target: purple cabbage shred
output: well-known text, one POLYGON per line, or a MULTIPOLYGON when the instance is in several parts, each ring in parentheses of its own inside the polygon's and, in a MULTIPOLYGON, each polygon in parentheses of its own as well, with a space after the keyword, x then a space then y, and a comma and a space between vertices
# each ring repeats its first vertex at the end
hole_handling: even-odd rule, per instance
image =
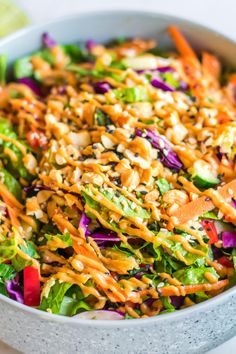
POLYGON ((104 94, 108 92, 108 91, 112 89, 111 85, 108 82, 104 81, 101 81, 94 83, 93 86, 94 89, 97 94, 104 94))
POLYGON ((226 248, 232 248, 236 247, 236 232, 234 231, 223 231, 221 234, 222 239, 223 243, 223 247, 226 248))
POLYGON ((155 87, 156 88, 160 89, 167 92, 167 91, 172 92, 176 91, 175 90, 175 88, 174 88, 170 85, 166 83, 160 79, 156 78, 155 78, 151 80, 151 85, 155 87))
POLYGON ((85 236, 87 236, 91 234, 91 233, 88 229, 89 223, 90 225, 91 219, 84 213, 82 213, 81 218, 79 224, 79 228, 83 229, 85 236))
POLYGON ((112 243, 120 242, 120 238, 118 237, 116 233, 110 230, 103 230, 101 231, 95 232, 90 235, 90 237, 99 245, 97 246, 103 247, 107 242, 112 243))
POLYGON ((14 279, 10 280, 6 280, 5 285, 6 283, 6 289, 8 293, 10 298, 20 303, 22 303, 24 302, 23 297, 23 293, 21 288, 19 284, 19 275, 15 275, 17 276, 14 279))
POLYGON ((171 304, 177 309, 178 309, 183 305, 184 301, 184 296, 171 296, 170 299, 171 304))
POLYGON ((40 190, 55 191, 51 188, 43 185, 31 185, 23 188, 24 192, 28 194, 28 193, 42 191, 40 190))
POLYGON ((57 42, 52 38, 50 36, 46 31, 44 34, 43 32, 42 38, 42 42, 44 47, 48 48, 52 48, 57 45, 57 42))
POLYGON ((179 159, 177 155, 171 148, 166 139, 156 134, 152 131, 149 129, 143 131, 139 129, 136 129, 136 134, 137 136, 147 138, 148 142, 149 140, 151 144, 154 148, 159 149, 160 159, 164 166, 169 168, 175 171, 179 171, 183 166, 182 162, 179 159))
POLYGON ((41 88, 39 86, 36 81, 31 78, 27 77, 23 77, 23 78, 18 79, 18 82, 21 84, 23 84, 29 87, 35 94, 35 95, 40 96, 42 96, 41 88))
POLYGON ((155 72, 164 73, 173 72, 174 70, 175 69, 169 66, 164 66, 166 67, 158 67, 154 69, 140 69, 135 71, 139 74, 151 72, 155 72))
POLYGON ((96 45, 96 41, 92 39, 88 40, 87 40, 85 44, 85 46, 88 52, 89 51, 90 52, 96 45))

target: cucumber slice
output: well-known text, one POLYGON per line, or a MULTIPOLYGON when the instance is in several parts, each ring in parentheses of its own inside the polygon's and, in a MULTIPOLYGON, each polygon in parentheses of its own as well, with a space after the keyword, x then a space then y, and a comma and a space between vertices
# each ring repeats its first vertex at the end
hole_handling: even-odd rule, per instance
POLYGON ((197 187, 202 188, 210 188, 219 184, 221 182, 220 181, 209 168, 210 167, 206 162, 202 161, 199 161, 195 162, 193 167, 188 171, 190 172, 192 176, 191 178, 193 182, 197 187))

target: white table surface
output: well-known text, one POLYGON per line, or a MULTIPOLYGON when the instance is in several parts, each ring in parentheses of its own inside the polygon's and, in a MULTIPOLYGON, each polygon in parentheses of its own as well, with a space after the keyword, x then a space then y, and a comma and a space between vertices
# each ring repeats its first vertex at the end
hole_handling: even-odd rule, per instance
MULTIPOLYGON (((67 15, 72 13, 92 10, 113 9, 135 9, 154 10, 169 14, 181 16, 188 19, 196 21, 209 26, 235 39, 236 39, 235 17, 236 9, 236 0, 120 0, 118 1, 112 0, 28 0, 14 0, 27 11, 33 23, 40 23, 58 17, 67 15)), ((236 337, 217 348, 206 354, 232 354, 236 353, 236 337)), ((0 342, 0 354, 15 354, 19 353, 0 342)))

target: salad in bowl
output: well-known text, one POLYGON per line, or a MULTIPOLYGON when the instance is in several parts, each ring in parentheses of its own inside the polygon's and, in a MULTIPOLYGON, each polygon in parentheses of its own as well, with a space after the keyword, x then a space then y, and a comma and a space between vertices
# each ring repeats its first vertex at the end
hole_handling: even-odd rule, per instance
POLYGON ((168 31, 176 46, 176 51, 163 51, 155 40, 118 38, 104 45, 89 39, 84 45, 58 44, 47 32, 42 35, 42 49, 15 61, 11 78, 6 79, 7 59, 6 55, 0 55, 0 151, 1 155, 0 174, 0 292, 14 300, 50 313, 87 319, 111 319, 118 320, 149 317, 186 308, 215 296, 235 284, 236 248, 236 193, 235 162, 236 118, 235 114, 236 74, 223 66, 217 57, 206 51, 197 55, 177 27, 169 26, 168 31))

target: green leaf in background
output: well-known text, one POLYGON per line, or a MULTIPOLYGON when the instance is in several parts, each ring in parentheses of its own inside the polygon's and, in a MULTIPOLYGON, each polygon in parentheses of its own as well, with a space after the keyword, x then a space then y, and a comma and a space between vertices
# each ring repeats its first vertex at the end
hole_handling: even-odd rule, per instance
POLYGON ((31 57, 29 56, 27 56, 16 60, 14 63, 14 74, 16 79, 18 79, 24 77, 31 77, 33 74, 33 68, 31 62, 31 57))
POLYGON ((3 54, 1 55, 0 56, 0 83, 5 83, 6 79, 7 62, 7 56, 3 54))
POLYGON ((0 37, 2 37, 23 27, 29 24, 29 20, 26 14, 20 9, 18 7, 15 3, 10 0, 0 0, 0 37))

